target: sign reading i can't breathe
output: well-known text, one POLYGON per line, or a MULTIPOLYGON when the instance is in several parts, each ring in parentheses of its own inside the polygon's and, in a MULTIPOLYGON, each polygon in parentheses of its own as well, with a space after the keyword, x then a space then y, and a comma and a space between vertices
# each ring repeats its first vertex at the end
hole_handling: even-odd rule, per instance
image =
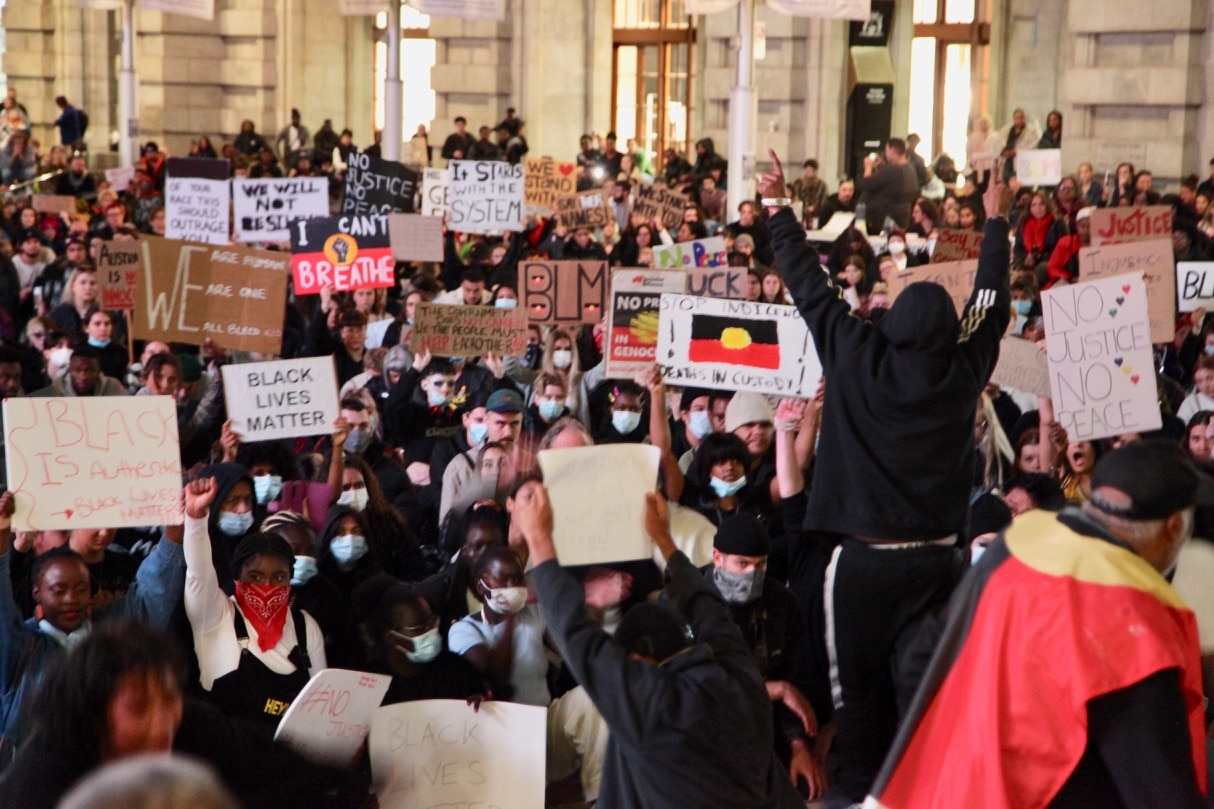
POLYGON ((327 434, 338 415, 338 392, 333 357, 322 357, 227 365, 222 368, 226 404, 233 431, 247 442, 327 434))
POLYGON ((344 216, 297 220, 291 227, 292 265, 296 295, 319 293, 324 286, 331 286, 335 292, 369 288, 392 287, 395 283, 394 264, 386 215, 344 216))

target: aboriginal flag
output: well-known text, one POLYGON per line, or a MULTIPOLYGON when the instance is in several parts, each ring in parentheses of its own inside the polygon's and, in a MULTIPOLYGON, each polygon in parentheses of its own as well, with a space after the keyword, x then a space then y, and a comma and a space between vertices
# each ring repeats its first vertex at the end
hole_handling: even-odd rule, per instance
POLYGON ((696 363, 718 363, 776 370, 780 368, 780 353, 777 325, 775 321, 750 320, 710 315, 693 315, 689 353, 689 361, 696 363))

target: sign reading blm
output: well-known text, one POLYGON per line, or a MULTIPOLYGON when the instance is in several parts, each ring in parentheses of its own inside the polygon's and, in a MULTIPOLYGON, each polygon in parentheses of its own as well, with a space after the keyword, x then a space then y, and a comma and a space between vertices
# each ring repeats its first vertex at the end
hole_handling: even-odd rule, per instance
POLYGON ((414 212, 413 200, 419 178, 418 173, 397 162, 380 159, 358 152, 351 152, 348 161, 345 190, 341 213, 345 215, 387 214, 393 212, 414 212))

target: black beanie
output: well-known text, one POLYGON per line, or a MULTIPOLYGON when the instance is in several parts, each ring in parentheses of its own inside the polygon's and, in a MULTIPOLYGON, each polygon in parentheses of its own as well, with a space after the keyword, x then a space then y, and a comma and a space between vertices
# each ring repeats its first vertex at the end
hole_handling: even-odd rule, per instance
POLYGON ((631 608, 620 622, 614 637, 629 653, 634 652, 651 658, 661 663, 691 645, 690 634, 684 620, 672 607, 658 603, 643 602, 631 608))
POLYGON ((710 397, 713 392, 707 389, 687 387, 683 389, 680 400, 680 411, 686 411, 695 399, 705 397, 710 397))
POLYGON ((1012 515, 1008 507, 1002 499, 992 494, 987 493, 980 496, 975 500, 971 507, 969 529, 966 535, 966 540, 972 542, 974 538, 986 534, 1001 532, 1012 523, 1012 515))
POLYGON ((231 559, 230 571, 234 580, 239 580, 243 566, 248 560, 258 555, 267 554, 278 556, 286 560, 289 566, 294 567, 295 556, 288 542, 278 534, 270 533, 255 533, 245 537, 237 544, 231 559))
POLYGON ((768 532, 761 522, 753 514, 746 512, 738 512, 724 519, 718 528, 713 544, 714 548, 722 553, 752 557, 767 556, 770 552, 770 540, 768 532))

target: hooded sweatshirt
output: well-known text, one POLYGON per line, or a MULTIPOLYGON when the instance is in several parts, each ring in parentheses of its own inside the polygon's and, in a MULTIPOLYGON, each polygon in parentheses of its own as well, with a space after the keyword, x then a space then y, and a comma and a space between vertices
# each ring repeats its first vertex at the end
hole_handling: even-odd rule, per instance
POLYGON ((827 379, 821 436, 805 525, 807 529, 888 541, 922 541, 941 538, 964 529, 970 490, 974 414, 978 398, 996 363, 1000 339, 1010 320, 1008 225, 1002 217, 987 220, 973 291, 959 321, 950 295, 936 283, 916 283, 905 288, 877 326, 855 317, 840 290, 822 270, 791 210, 782 210, 769 220, 781 273, 811 333, 827 379))
POLYGON ((252 479, 243 466, 233 463, 220 463, 206 466, 198 473, 197 478, 215 477, 216 483, 216 494, 209 512, 207 526, 212 548, 212 559, 220 587, 227 596, 234 595, 234 583, 230 568, 233 551, 241 538, 256 529, 256 525, 243 535, 236 537, 229 536, 220 530, 218 526, 221 505, 241 479, 248 483, 251 492, 253 485, 252 479))

